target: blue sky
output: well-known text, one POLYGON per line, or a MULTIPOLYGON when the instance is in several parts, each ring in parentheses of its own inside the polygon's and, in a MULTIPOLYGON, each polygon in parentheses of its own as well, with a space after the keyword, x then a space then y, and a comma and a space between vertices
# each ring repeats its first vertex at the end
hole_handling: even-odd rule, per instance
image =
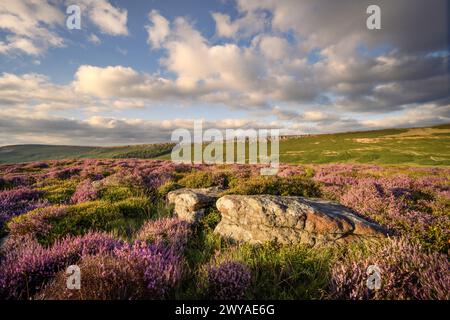
POLYGON ((311 1, 267 0, 261 1, 239 0, 166 1, 50 0, 3 0, 0 8, 0 145, 17 143, 92 144, 111 145, 129 143, 143 143, 168 140, 172 131, 180 127, 190 128, 194 119, 205 119, 205 127, 226 128, 280 128, 286 134, 327 132, 427 125, 450 122, 448 70, 448 6, 445 0, 433 0, 433 7, 420 0, 378 1, 311 1), (368 30, 365 24, 368 4, 378 4, 381 10, 382 30, 368 30), (65 9, 73 3, 81 8, 81 30, 67 30, 65 9), (425 21, 418 29, 416 21, 425 21))

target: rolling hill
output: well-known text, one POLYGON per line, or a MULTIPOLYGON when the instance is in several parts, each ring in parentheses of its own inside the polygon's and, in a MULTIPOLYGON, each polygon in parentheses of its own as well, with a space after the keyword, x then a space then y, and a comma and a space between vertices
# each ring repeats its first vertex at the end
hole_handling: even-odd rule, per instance
MULTIPOLYGON (((440 166, 450 166, 450 124, 423 128, 394 129, 371 131, 313 135, 298 137, 289 137, 280 141, 280 160, 284 163, 296 163, 300 164, 315 163, 347 163, 351 162, 360 163, 440 166)), ((45 160, 71 158, 147 158, 170 159, 170 153, 174 144, 170 143, 160 144, 137 145, 131 146, 108 147, 59 146, 49 145, 20 145, 0 147, 0 163, 13 163, 40 160, 45 160)))

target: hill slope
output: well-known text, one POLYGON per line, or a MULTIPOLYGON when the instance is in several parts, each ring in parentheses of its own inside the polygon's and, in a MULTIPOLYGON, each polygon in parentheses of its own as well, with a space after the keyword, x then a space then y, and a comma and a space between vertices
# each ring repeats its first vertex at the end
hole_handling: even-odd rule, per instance
MULTIPOLYGON (((383 164, 405 164, 409 165, 450 166, 450 124, 425 128, 399 129, 315 135, 288 138, 280 141, 280 160, 284 163, 336 163, 349 162, 383 164)), ((30 161, 70 158, 147 158, 170 159, 170 154, 173 144, 157 144, 115 147, 90 147, 68 146, 34 145, 23 145, 0 147, 0 163, 10 163, 30 161)))
POLYGON ((152 158, 163 155, 170 152, 173 148, 173 144, 158 144, 112 147, 95 147, 73 146, 45 145, 17 145, 0 147, 0 163, 13 163, 42 160, 56 160, 68 158, 152 158))

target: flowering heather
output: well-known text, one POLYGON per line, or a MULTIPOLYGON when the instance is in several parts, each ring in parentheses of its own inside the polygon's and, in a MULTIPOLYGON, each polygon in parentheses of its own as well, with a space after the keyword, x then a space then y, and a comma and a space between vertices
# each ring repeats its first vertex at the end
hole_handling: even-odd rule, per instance
POLYGON ((84 180, 78 184, 74 193, 71 198, 71 202, 74 203, 78 203, 82 202, 95 200, 97 198, 98 192, 96 189, 92 184, 90 180, 84 180))
POLYGON ((174 250, 174 252, 181 253, 185 247, 189 236, 191 232, 190 226, 186 222, 176 218, 162 218, 157 220, 150 220, 143 225, 137 234, 136 239, 142 241, 148 241, 152 243, 158 243, 163 244, 174 250))
POLYGON ((130 268, 134 268, 138 270, 146 287, 146 298, 155 299, 160 299, 165 297, 171 289, 175 287, 182 275, 182 261, 181 256, 170 250, 161 244, 149 244, 140 241, 136 241, 131 245, 126 245, 114 250, 114 256, 124 261, 128 262, 130 268))
POLYGON ((42 207, 48 204, 44 201, 40 200, 41 195, 42 197, 43 192, 35 190, 28 188, 20 188, 11 190, 0 192, 0 229, 2 228, 3 224, 13 217, 24 213, 37 208, 42 207))
POLYGON ((128 300, 143 299, 147 298, 147 289, 144 282, 142 272, 123 259, 119 259, 111 254, 101 254, 97 255, 90 255, 84 256, 78 264, 82 275, 80 290, 69 290, 66 285, 67 275, 62 269, 49 284, 44 287, 34 298, 39 300, 43 299, 58 300, 128 300))
POLYGON ((213 266, 209 267, 208 271, 207 284, 208 288, 207 291, 209 296, 215 299, 223 299, 230 300, 241 299, 244 297, 246 289, 249 287, 251 279, 251 273, 247 266, 243 265, 242 263, 231 261, 222 262, 218 267, 213 266))
POLYGON ((49 172, 47 175, 49 178, 58 179, 62 179, 62 180, 71 178, 71 177, 79 174, 81 170, 80 168, 76 168, 68 167, 70 168, 56 169, 55 169, 49 172))
POLYGON ((110 252, 115 248, 119 247, 123 244, 118 240, 114 239, 111 235, 103 233, 88 233, 80 237, 68 237, 56 242, 50 247, 46 248, 39 245, 30 239, 30 243, 26 245, 20 253, 10 252, 5 253, 0 271, 0 298, 5 299, 18 299, 29 298, 54 276, 58 271, 63 269, 69 265, 76 263, 82 256, 110 252))
POLYGON ((327 197, 337 201, 353 209, 364 216, 368 217, 383 225, 395 230, 404 235, 419 239, 427 247, 444 252, 448 250, 450 234, 450 221, 447 213, 450 209, 450 181, 448 176, 423 176, 415 178, 402 174, 390 177, 368 175, 366 167, 360 167, 366 173, 358 173, 354 166, 330 166, 335 172, 328 167, 318 170, 314 179, 323 184, 322 191, 327 197))
POLYGON ((15 188, 28 186, 32 184, 35 180, 34 177, 28 175, 22 174, 8 174, 0 178, 0 190, 3 189, 15 188))
POLYGON ((450 276, 447 257, 442 254, 425 252, 420 246, 405 239, 391 239, 382 245, 369 248, 368 257, 346 257, 333 266, 332 270, 330 290, 333 298, 342 299, 443 299, 448 300, 450 296, 450 276), (371 265, 379 266, 381 273, 381 289, 372 291, 367 288, 366 283, 368 277, 366 273, 367 269, 371 265))
POLYGON ((51 206, 49 207, 39 208, 30 212, 26 216, 22 216, 11 220, 8 224, 8 228, 12 236, 13 235, 28 235, 26 234, 37 236, 46 234, 50 231, 51 227, 49 220, 58 217, 63 216, 67 214, 67 206, 51 206))

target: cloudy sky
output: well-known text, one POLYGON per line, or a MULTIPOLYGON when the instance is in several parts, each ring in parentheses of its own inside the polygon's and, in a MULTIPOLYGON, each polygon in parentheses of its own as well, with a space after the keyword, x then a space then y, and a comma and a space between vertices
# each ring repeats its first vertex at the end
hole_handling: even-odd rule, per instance
POLYGON ((169 140, 171 131, 178 128, 191 128, 193 119, 204 119, 205 127, 228 128, 280 128, 286 133, 312 133, 429 125, 450 122, 449 43, 449 10, 446 0, 361 0, 203 0, 126 1, 100 0, 0 0, 0 145, 30 143, 105 145, 144 143, 169 140), (66 25, 66 7, 76 3, 81 9, 81 30, 69 30, 66 25), (367 8, 372 3, 381 7, 381 30, 368 30, 366 26, 367 8))

